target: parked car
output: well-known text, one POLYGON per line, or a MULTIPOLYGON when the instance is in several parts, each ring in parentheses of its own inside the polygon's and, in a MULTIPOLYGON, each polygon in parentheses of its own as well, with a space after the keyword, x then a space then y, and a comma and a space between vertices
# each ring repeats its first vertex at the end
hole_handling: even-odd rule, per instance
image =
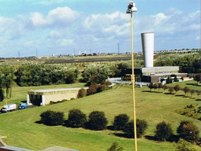
POLYGON ((8 105, 4 105, 1 109, 2 114, 3 113, 16 110, 17 109, 17 105, 15 104, 6 104, 8 105))
POLYGON ((26 109, 28 106, 28 104, 26 103, 20 103, 18 107, 18 109, 26 109))

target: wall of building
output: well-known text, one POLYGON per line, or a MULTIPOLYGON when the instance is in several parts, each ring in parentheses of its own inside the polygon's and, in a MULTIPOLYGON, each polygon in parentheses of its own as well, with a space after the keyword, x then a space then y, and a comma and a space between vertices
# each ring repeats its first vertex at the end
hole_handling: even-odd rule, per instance
POLYGON ((45 104, 43 105, 48 104, 51 102, 56 102, 64 100, 64 99, 69 100, 74 99, 72 98, 77 98, 77 97, 79 90, 67 90, 69 91, 57 92, 51 93, 47 93, 43 94, 44 100, 45 98, 45 104))
MULTIPOLYGON (((57 102, 61 101, 65 99, 66 100, 70 100, 76 98, 77 98, 79 91, 82 88, 71 88, 67 89, 55 89, 39 90, 33 90, 28 92, 27 97, 27 104, 32 105, 30 104, 37 105, 43 105, 50 104, 50 102, 57 102)), ((86 87, 85 89, 87 89, 86 87)))

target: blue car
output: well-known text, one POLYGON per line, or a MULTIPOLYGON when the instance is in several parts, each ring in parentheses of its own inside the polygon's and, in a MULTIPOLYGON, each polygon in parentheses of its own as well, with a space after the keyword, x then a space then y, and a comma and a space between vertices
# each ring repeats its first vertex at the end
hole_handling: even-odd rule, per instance
POLYGON ((18 107, 20 109, 26 109, 28 107, 27 103, 20 103, 18 107))

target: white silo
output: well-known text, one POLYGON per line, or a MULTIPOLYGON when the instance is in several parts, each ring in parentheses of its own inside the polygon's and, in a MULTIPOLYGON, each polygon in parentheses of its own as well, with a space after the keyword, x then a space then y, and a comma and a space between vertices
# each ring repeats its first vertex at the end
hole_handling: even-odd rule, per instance
POLYGON ((144 32, 146 33, 141 33, 142 47, 144 58, 144 63, 145 67, 153 67, 153 63, 154 47, 154 33, 152 32, 144 32))

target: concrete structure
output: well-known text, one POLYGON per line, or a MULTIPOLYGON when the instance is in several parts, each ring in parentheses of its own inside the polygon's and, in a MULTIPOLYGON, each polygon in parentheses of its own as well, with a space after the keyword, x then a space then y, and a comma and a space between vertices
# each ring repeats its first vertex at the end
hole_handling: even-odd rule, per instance
POLYGON ((145 67, 153 67, 153 63, 154 47, 154 33, 152 32, 144 32, 146 33, 141 33, 142 47, 144 59, 144 63, 145 67))
MULTIPOLYGON (((57 102, 61 101, 65 99, 66 100, 70 100, 78 97, 78 93, 81 88, 61 88, 59 89, 54 89, 38 90, 34 90, 28 91, 27 98, 27 104, 32 105, 39 105, 37 106, 49 104, 52 102, 57 102)), ((86 87, 85 89, 87 89, 86 87)))
MULTIPOLYGON (((134 71, 135 76, 135 80, 138 84, 140 82, 146 84, 153 82, 151 83, 161 83, 165 84, 168 77, 173 81, 175 80, 182 81, 183 81, 184 78, 187 77, 187 73, 179 73, 179 66, 160 66, 162 67, 158 67, 140 68, 135 68, 134 71)), ((131 75, 132 73, 132 69, 126 69, 123 76, 124 80, 130 80, 131 75)))

